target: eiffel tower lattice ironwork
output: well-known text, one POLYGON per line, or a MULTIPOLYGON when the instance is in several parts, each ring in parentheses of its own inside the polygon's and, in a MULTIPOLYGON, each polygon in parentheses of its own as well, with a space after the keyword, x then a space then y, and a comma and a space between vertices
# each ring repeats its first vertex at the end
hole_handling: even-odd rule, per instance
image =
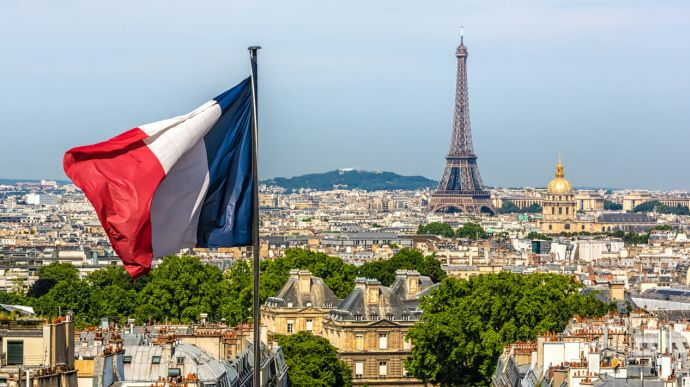
POLYGON ((456 51, 456 56, 458 60, 453 131, 449 153, 446 157, 446 165, 437 189, 432 195, 429 202, 429 210, 433 212, 460 212, 474 214, 484 213, 493 215, 495 212, 490 201, 490 193, 483 184, 472 142, 469 108, 466 65, 468 52, 464 44, 464 39, 461 35, 461 42, 456 51))

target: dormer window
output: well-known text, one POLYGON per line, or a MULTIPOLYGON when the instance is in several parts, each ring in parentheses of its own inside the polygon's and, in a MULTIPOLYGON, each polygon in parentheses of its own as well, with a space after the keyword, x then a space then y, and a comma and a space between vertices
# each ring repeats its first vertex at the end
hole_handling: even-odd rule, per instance
POLYGON ((371 316, 371 320, 374 321, 379 321, 379 315, 377 314, 372 314, 371 316))
POLYGON ((410 321, 410 315, 402 315, 402 321, 410 321))
POLYGON ((355 316, 355 320, 356 322, 360 322, 364 320, 363 319, 362 315, 358 315, 360 314, 356 315, 355 316))
POLYGON ((392 314, 387 314, 386 319, 389 321, 394 321, 394 315, 392 314))

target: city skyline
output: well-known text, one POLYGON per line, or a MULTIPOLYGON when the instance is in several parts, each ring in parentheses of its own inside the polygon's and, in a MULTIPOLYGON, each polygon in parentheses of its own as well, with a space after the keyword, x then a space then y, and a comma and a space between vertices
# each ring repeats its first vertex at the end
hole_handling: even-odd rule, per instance
POLYGON ((455 51, 460 38, 460 25, 465 25, 465 41, 471 53, 468 61, 474 142, 487 186, 543 186, 552 176, 557 153, 562 153, 567 176, 575 186, 690 190, 683 168, 690 160, 683 147, 690 142, 689 119, 685 106, 690 98, 690 44, 681 38, 690 32, 687 21, 690 6, 678 0, 649 5, 639 1, 625 4, 591 1, 571 5, 536 1, 525 5, 443 4, 432 8, 384 3, 335 10, 334 6, 272 3, 268 5, 205 3, 219 10, 210 15, 177 2, 164 9, 155 4, 106 9, 75 0, 37 8, 23 2, 3 3, 1 29, 8 58, 0 66, 0 80, 6 87, 2 96, 3 134, 10 145, 0 156, 0 178, 62 178, 61 154, 74 145, 101 141, 134 126, 188 110, 241 79, 248 64, 245 47, 256 42, 265 47, 260 56, 261 175, 266 178, 325 171, 350 166, 439 179, 452 127, 455 51), (221 24, 232 14, 262 14, 221 24), (207 17, 202 21, 187 21, 189 13, 207 17), (29 13, 40 28, 26 22, 29 13))

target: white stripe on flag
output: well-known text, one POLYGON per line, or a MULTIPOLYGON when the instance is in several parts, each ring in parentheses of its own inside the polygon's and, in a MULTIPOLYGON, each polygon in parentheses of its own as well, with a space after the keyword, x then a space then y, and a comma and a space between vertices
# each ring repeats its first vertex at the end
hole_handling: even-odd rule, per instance
POLYGON ((181 249, 194 247, 196 243, 196 235, 201 206, 207 191, 209 182, 208 164, 205 144, 203 140, 196 144, 193 148, 181 157, 168 173, 155 192, 151 205, 152 243, 154 257, 161 257, 166 255, 178 253, 181 249))
POLYGON ((221 116, 221 108, 213 99, 185 116, 141 126, 138 128, 151 136, 143 140, 159 160, 166 174, 170 171, 177 161, 194 146, 199 143, 221 116))
POLYGON ((181 249, 195 246, 200 207, 207 191, 209 182, 207 157, 204 137, 221 116, 221 107, 214 101, 209 101, 194 111, 183 116, 138 127, 150 136, 144 141, 160 162, 166 174, 155 193, 151 204, 152 244, 154 258, 180 252, 181 249))

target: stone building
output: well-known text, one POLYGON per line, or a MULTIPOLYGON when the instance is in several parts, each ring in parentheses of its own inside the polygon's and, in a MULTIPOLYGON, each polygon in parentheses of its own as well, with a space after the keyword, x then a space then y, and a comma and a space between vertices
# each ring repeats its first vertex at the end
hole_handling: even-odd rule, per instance
POLYGON ((60 317, 48 322, 31 317, 3 320, 0 324, 0 361, 0 385, 11 387, 17 387, 27 385, 34 387, 77 386, 77 374, 74 368, 74 352, 75 348, 74 331, 74 323, 70 315, 64 317, 60 317))
POLYGON ((323 334, 339 351, 339 356, 353 369, 353 385, 381 386, 424 385, 421 381, 408 377, 403 365, 404 360, 411 354, 411 344, 406 338, 407 332, 421 316, 421 311, 416 309, 416 301, 420 295, 429 289, 433 283, 427 278, 414 271, 397 271, 396 280, 392 287, 382 286, 378 280, 360 278, 356 279, 355 288, 337 307, 330 312, 323 325, 323 334))
POLYGON ((269 297, 261 309, 263 323, 267 326, 269 335, 278 334, 290 334, 302 331, 309 331, 316 335, 322 335, 322 323, 327 314, 341 301, 327 285, 323 279, 312 275, 309 271, 292 269, 288 280, 278 293, 273 297, 269 297))
POLYGON ((543 233, 550 234, 585 232, 594 233, 611 232, 616 230, 633 231, 639 231, 648 229, 654 226, 654 220, 645 214, 603 213, 596 218, 590 217, 579 218, 577 213, 581 206, 594 206, 598 208, 600 204, 593 203, 599 200, 594 198, 587 199, 591 203, 585 204, 582 193, 575 194, 571 183, 565 178, 563 165, 559 157, 556 169, 556 177, 547 185, 547 193, 543 202, 543 209, 540 227, 543 233), (580 205, 578 200, 583 201, 580 205))

